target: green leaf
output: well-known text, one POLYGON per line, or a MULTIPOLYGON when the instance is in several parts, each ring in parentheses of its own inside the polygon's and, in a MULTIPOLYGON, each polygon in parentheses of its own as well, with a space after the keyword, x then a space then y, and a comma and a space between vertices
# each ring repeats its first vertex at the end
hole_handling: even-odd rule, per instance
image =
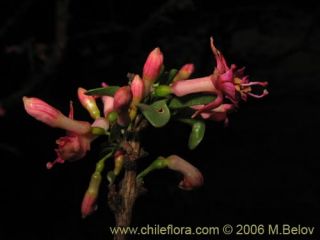
POLYGON ((189 138, 188 145, 189 149, 193 150, 200 144, 203 139, 205 132, 205 128, 206 126, 204 122, 200 120, 190 119, 180 119, 180 121, 188 124, 192 126, 191 132, 189 138))
POLYGON ((107 180, 108 180, 110 185, 112 185, 114 182, 116 178, 116 177, 113 171, 109 171, 107 174, 107 180))
POLYGON ((119 89, 119 86, 110 86, 106 87, 98 88, 88 90, 85 94, 87 95, 104 96, 114 96, 115 92, 119 89))
POLYGON ((151 124, 152 126, 157 127, 157 128, 162 127, 167 124, 170 119, 170 111, 166 103, 166 100, 160 100, 155 102, 150 105, 143 104, 139 104, 138 106, 142 113, 145 117, 151 124))
POLYGON ((173 97, 169 104, 169 108, 174 109, 184 108, 192 106, 199 105, 207 104, 213 101, 216 97, 215 95, 209 94, 192 94, 181 97, 173 97))

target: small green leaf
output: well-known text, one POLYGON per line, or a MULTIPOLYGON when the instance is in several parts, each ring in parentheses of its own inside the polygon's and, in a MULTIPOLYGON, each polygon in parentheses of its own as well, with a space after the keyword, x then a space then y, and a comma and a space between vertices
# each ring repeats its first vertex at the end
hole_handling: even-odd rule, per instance
POLYGON ((194 149, 200 144, 204 136, 205 132, 205 127, 206 127, 204 122, 202 121, 197 121, 192 125, 192 129, 189 138, 188 145, 189 149, 193 150, 194 149))
POLYGON ((145 117, 151 124, 152 126, 157 127, 157 128, 162 127, 167 124, 170 119, 170 111, 166 103, 166 100, 160 100, 155 102, 150 105, 143 104, 139 104, 138 106, 145 117))
POLYGON ((192 106, 199 105, 207 104, 213 101, 216 97, 215 95, 205 94, 192 94, 181 97, 173 97, 169 104, 169 108, 174 109, 184 108, 192 106))
POLYGON ((205 127, 206 127, 204 122, 200 120, 190 119, 180 119, 179 121, 183 122, 191 126, 192 127, 191 132, 189 138, 188 145, 189 149, 194 150, 201 142, 204 136, 205 132, 205 127))
POLYGON ((113 171, 109 171, 107 174, 107 180, 108 180, 110 185, 112 185, 114 182, 116 178, 116 177, 113 171))
POLYGON ((115 92, 119 89, 119 86, 110 86, 106 87, 98 88, 88 90, 85 94, 87 95, 104 96, 114 96, 115 92))

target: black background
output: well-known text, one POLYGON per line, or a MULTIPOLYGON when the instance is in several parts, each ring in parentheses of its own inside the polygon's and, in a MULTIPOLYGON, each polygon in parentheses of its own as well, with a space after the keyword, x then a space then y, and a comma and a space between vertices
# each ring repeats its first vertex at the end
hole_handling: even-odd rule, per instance
POLYGON ((1 81, 0 102, 6 110, 6 115, 0 118, 0 148, 1 164, 0 171, 1 210, 0 239, 107 239, 111 237, 108 227, 114 225, 114 219, 106 204, 106 191, 101 192, 98 211, 83 221, 80 212, 81 201, 99 153, 99 141, 92 146, 92 150, 85 159, 71 164, 60 165, 49 171, 45 169, 46 162, 54 159, 55 140, 64 134, 63 130, 52 129, 33 119, 24 112, 21 96, 38 96, 67 114, 69 100, 74 100, 76 119, 89 120, 87 113, 82 109, 76 99, 76 87, 95 88, 104 80, 110 84, 125 85, 127 72, 141 73, 144 62, 149 52, 158 45, 164 54, 166 68, 178 68, 185 63, 194 62, 196 70, 193 77, 206 76, 212 72, 215 63, 210 49, 209 38, 213 35, 217 46, 224 54, 229 62, 245 67, 252 81, 268 81, 270 95, 260 100, 251 99, 230 116, 230 125, 225 129, 221 123, 211 122, 207 124, 206 136, 201 145, 194 151, 187 150, 189 128, 175 122, 162 129, 150 129, 144 133, 142 141, 150 156, 141 167, 159 155, 177 154, 188 160, 202 171, 205 181, 204 186, 194 191, 186 192, 177 188, 180 176, 173 172, 166 171, 154 173, 146 178, 147 194, 139 198, 134 210, 133 225, 154 224, 184 226, 221 226, 227 223, 241 224, 278 223, 303 224, 316 227, 316 231, 320 232, 319 223, 320 198, 319 193, 319 101, 320 79, 319 74, 320 58, 319 5, 236 3, 217 1, 141 1, 70 1, 67 45, 62 62, 50 73, 34 84, 37 75, 41 75, 46 62, 40 59, 35 50, 41 44, 45 45, 49 56, 54 41, 55 1, 26 0, 22 1, 0 1, 0 75, 1 81))

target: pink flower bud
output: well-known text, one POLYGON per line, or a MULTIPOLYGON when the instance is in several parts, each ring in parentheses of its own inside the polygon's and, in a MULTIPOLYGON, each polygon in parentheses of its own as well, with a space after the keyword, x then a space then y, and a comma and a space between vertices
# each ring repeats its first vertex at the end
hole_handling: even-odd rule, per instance
POLYGON ((90 181, 89 186, 85 194, 82 202, 81 209, 82 217, 84 218, 93 213, 97 208, 96 202, 99 192, 101 181, 102 178, 100 173, 95 172, 92 176, 90 181))
POLYGON ((40 99, 34 98, 23 97, 24 106, 27 113, 36 119, 52 127, 60 128, 78 134, 85 134, 90 132, 90 124, 86 122, 74 120, 65 116, 58 110, 40 99))
POLYGON ((90 116, 94 119, 96 119, 100 117, 100 112, 96 104, 95 98, 92 96, 86 95, 85 93, 87 90, 83 88, 79 87, 78 90, 78 98, 83 107, 89 112, 90 116))
POLYGON ((115 154, 114 155, 114 168, 113 173, 114 171, 115 176, 118 176, 122 169, 124 161, 124 152, 121 150, 117 150, 115 154))
POLYGON ((117 111, 121 111, 129 108, 131 102, 133 97, 129 86, 122 86, 124 87, 120 87, 116 92, 114 96, 114 110, 117 111))
POLYGON ((24 107, 28 114, 30 115, 39 121, 40 121, 52 127, 58 127, 60 122, 63 117, 61 112, 55 108, 51 106, 45 102, 37 98, 33 98, 23 97, 24 107))
POLYGON ((131 90, 133 97, 132 101, 134 105, 136 105, 142 100, 144 92, 144 83, 141 78, 138 74, 136 74, 133 79, 131 85, 131 90))
POLYGON ((179 71, 174 78, 173 81, 174 82, 182 80, 188 79, 194 71, 194 64, 185 64, 179 71))
POLYGON ((143 70, 143 79, 145 90, 144 92, 145 96, 148 95, 151 89, 152 85, 160 74, 162 65, 163 63, 163 55, 159 48, 155 48, 149 55, 144 65, 143 70))
POLYGON ((179 183, 179 187, 182 189, 186 190, 190 190, 194 188, 200 187, 203 183, 203 177, 200 171, 195 167, 188 162, 176 155, 172 155, 167 158, 167 160, 168 168, 179 172, 184 175, 183 176, 183 180, 179 183))
POLYGON ((123 126, 127 126, 129 123, 130 122, 129 113, 128 111, 132 100, 132 94, 129 86, 123 86, 117 90, 114 96, 114 110, 118 113, 118 117, 117 121, 119 125, 123 126))

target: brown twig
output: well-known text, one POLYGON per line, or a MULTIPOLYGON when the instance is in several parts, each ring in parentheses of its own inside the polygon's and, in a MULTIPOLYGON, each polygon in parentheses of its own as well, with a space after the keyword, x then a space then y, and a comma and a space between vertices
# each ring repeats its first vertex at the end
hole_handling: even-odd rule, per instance
MULTIPOLYGON (((132 135, 129 139, 124 139, 120 144, 122 148, 126 153, 125 158, 124 168, 125 172, 122 180, 118 186, 118 192, 115 184, 109 185, 108 202, 109 206, 115 215, 116 227, 129 227, 131 223, 132 214, 134 205, 136 200, 138 196, 144 192, 143 188, 136 180, 136 168, 137 160, 144 154, 142 149, 140 145, 139 137, 139 130, 143 121, 136 121, 141 124, 135 124, 132 130, 133 137, 132 135)), ((123 240, 127 237, 123 234, 117 234, 114 236, 114 240, 123 240)), ((141 118, 138 114, 137 119, 141 118)))

